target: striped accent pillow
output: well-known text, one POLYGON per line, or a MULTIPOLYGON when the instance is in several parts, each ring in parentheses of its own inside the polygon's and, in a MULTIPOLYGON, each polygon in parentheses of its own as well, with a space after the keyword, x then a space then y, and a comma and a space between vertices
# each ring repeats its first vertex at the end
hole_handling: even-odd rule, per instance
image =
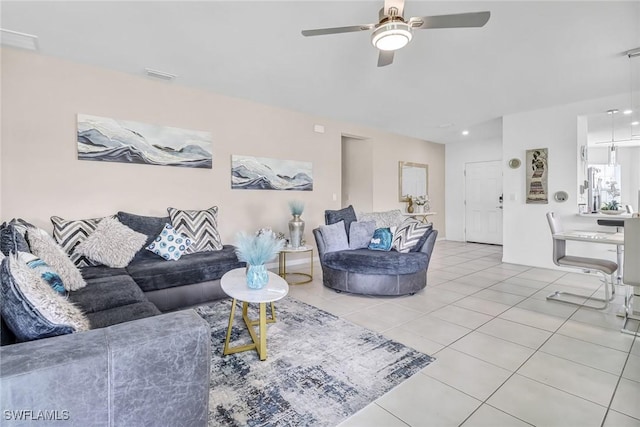
POLYGON ((64 250, 71 260, 77 267, 92 266, 101 265, 85 256, 75 253, 76 246, 86 239, 97 228, 98 224, 103 218, 99 218, 76 220, 67 220, 53 215, 50 219, 53 225, 53 236, 55 240, 64 250))
POLYGON ((420 223, 419 221, 412 219, 407 219, 398 227, 394 234, 393 241, 393 248, 402 253, 410 252, 413 247, 418 243, 423 235, 428 231, 432 229, 432 225, 420 223))
POLYGON ((169 207, 168 211, 171 223, 177 233, 179 233, 191 239, 192 243, 186 250, 185 254, 207 251, 215 251, 223 248, 218 230, 217 219, 218 207, 215 206, 206 210, 181 210, 169 207))

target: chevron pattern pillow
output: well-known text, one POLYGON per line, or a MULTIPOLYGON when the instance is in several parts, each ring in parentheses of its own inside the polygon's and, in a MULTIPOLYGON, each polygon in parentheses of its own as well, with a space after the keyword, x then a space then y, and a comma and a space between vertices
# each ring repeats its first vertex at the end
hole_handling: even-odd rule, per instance
POLYGON ((103 218, 99 218, 75 220, 67 220, 53 215, 50 219, 53 225, 53 236, 55 240, 64 250, 72 261, 77 267, 92 266, 101 265, 85 256, 75 253, 76 246, 86 239, 97 227, 99 223, 103 218))
POLYGON ((394 234, 393 241, 393 248, 402 253, 410 252, 412 248, 414 248, 424 234, 428 231, 432 229, 432 225, 420 223, 419 221, 412 219, 407 219, 398 227, 394 234))
POLYGON ((217 221, 218 206, 215 206, 206 210, 181 210, 169 207, 168 211, 171 223, 177 233, 182 234, 191 239, 192 243, 186 250, 185 254, 207 251, 212 251, 221 250, 223 247, 218 230, 217 221))

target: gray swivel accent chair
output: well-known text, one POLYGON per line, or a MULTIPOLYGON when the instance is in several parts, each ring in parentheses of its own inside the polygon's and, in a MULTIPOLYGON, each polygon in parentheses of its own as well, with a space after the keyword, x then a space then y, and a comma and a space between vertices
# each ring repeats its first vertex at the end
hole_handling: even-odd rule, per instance
POLYGON ((640 336, 638 332, 627 329, 629 319, 640 320, 637 313, 640 309, 640 301, 634 301, 634 298, 640 300, 640 218, 625 219, 625 236, 624 259, 625 267, 623 281, 626 286, 625 304, 624 311, 624 322, 622 332, 636 336, 640 336), (637 309, 634 314, 634 304, 637 309))
POLYGON ((618 264, 608 260, 587 257, 571 256, 566 254, 566 241, 557 235, 563 231, 561 224, 554 212, 548 212, 546 216, 551 230, 553 242, 553 260, 556 265, 562 267, 576 268, 586 272, 595 272, 602 275, 604 284, 605 298, 597 298, 586 295, 557 291, 547 296, 547 300, 551 300, 600 310, 607 308, 609 303, 614 297, 615 292, 613 285, 612 276, 618 268, 618 264), (583 302, 578 302, 561 298, 565 296, 586 300, 583 302), (604 304, 597 306, 587 304, 589 300, 599 301, 604 304))

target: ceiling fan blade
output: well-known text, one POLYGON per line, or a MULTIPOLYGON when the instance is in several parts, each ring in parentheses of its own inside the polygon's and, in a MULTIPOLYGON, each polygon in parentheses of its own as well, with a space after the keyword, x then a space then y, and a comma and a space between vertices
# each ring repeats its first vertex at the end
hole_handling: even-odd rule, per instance
POLYGON ((380 50, 379 55, 378 62, 377 66, 380 67, 386 66, 392 64, 394 57, 394 51, 386 51, 380 50))
POLYGON ((303 36, 313 36, 324 35, 353 32, 364 31, 369 30, 375 27, 375 24, 366 24, 364 25, 360 25, 340 27, 305 30, 301 32, 303 36))
POLYGON ((382 9, 383 16, 380 17, 392 15, 388 12, 390 8, 396 8, 397 11, 396 16, 402 17, 403 16, 404 6, 404 0, 385 0, 383 11, 382 9))
POLYGON ((491 15, 489 11, 482 12, 478 12, 457 14, 420 17, 411 17, 408 22, 411 27, 415 29, 429 29, 452 28, 475 27, 482 27, 487 23, 491 15))

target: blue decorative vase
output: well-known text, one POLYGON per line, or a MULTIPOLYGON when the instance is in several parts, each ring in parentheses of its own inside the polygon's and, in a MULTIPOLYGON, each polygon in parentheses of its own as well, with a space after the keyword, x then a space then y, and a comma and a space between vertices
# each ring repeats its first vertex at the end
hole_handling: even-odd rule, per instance
POLYGON ((268 283, 269 279, 267 270, 265 264, 259 265, 247 265, 247 271, 246 278, 248 287, 252 289, 261 289, 268 283))

